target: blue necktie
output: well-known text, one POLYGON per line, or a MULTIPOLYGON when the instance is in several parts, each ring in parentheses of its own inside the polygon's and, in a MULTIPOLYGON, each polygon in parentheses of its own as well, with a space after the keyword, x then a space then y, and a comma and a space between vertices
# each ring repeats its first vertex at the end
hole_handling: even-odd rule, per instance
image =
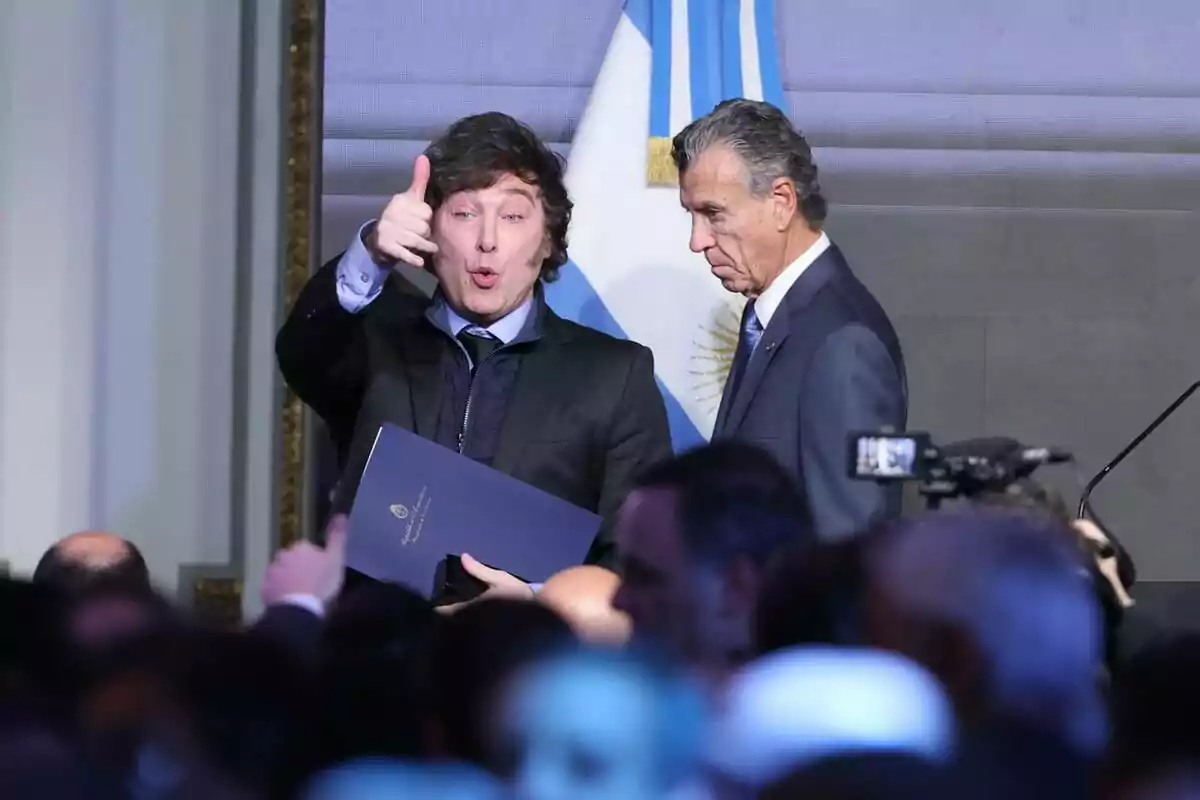
POLYGON ((752 298, 746 304, 742 318, 738 343, 731 369, 729 379, 731 385, 730 398, 735 396, 743 375, 756 347, 761 339, 764 331, 755 311, 755 302, 752 298))

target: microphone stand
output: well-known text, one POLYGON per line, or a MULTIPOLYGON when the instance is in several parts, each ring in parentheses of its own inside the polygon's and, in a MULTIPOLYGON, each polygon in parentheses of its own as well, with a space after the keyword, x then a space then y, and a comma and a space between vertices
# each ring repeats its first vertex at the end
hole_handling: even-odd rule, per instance
POLYGON ((1130 454, 1196 392, 1200 389, 1200 380, 1190 386, 1161 413, 1138 435, 1094 476, 1086 485, 1080 500, 1077 513, 1077 517, 1082 519, 1088 516, 1095 518, 1090 506, 1090 496, 1093 490, 1130 454))
MULTIPOLYGON (((1153 433, 1169 418, 1194 394, 1200 389, 1200 381, 1196 381, 1189 386, 1143 430, 1096 474, 1086 484, 1080 499, 1077 511, 1077 519, 1090 519, 1100 528, 1108 540, 1112 552, 1106 553, 1108 546, 1096 552, 1096 566, 1099 567, 1100 558, 1115 557, 1116 572, 1116 583, 1112 581, 1113 576, 1101 569, 1098 574, 1110 582, 1113 592, 1117 592, 1117 582, 1123 590, 1127 598, 1137 579, 1136 566, 1128 552, 1110 528, 1101 521, 1090 505, 1090 497, 1094 489, 1147 438, 1153 433)), ((1111 601, 1104 601, 1110 646, 1106 646, 1106 661, 1111 661, 1114 652, 1111 645, 1115 631, 1123 614, 1123 608, 1117 608, 1113 619, 1108 608, 1111 601)))
POLYGON ((1093 490, 1129 455, 1195 393, 1200 389, 1200 381, 1196 381, 1186 389, 1138 435, 1096 474, 1086 485, 1080 499, 1077 514, 1078 519, 1091 519, 1102 529, 1115 551, 1120 579, 1127 589, 1133 585, 1136 580, 1136 568, 1126 549, 1110 528, 1102 522, 1090 505, 1090 497, 1093 490))

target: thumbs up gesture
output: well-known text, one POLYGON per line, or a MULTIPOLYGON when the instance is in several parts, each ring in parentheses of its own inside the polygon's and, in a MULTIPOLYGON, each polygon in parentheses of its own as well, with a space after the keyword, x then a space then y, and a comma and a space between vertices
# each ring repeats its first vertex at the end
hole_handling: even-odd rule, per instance
POLYGON ((366 237, 365 244, 373 258, 380 263, 392 263, 402 261, 418 268, 425 267, 424 255, 437 253, 437 246, 430 240, 433 209, 424 201, 430 175, 430 161, 423 153, 415 159, 412 182, 407 190, 392 197, 370 235, 366 237))

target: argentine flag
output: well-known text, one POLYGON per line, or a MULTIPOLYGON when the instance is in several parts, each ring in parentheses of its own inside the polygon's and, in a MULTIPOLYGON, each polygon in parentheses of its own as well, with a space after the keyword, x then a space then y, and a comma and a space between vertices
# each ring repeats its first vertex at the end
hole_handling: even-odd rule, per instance
POLYGON ((575 205, 569 243, 571 260, 563 269, 559 281, 547 287, 547 298, 557 313, 569 319, 648 346, 654 352, 658 381, 666 400, 675 448, 684 449, 709 439, 736 342, 744 299, 726 292, 700 255, 689 252, 690 220, 679 204, 677 177, 669 156, 671 137, 724 99, 742 97, 783 104, 773 0, 627 0, 572 144, 565 182, 575 205))

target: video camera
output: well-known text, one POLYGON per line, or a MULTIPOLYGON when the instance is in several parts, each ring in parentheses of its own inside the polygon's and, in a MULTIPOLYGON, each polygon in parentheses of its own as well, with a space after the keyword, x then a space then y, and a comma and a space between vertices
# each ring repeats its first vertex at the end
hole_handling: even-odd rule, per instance
MULTIPOLYGON (((998 437, 967 440, 938 447, 932 443, 929 433, 917 432, 898 434, 884 431, 852 434, 849 438, 849 467, 851 478, 885 483, 915 482, 929 509, 937 509, 943 500, 961 498, 988 505, 1002 498, 1054 511, 1043 489, 1029 477, 1040 465, 1073 462, 1072 454, 1054 447, 1026 447, 1012 438, 998 437)), ((1106 633, 1106 658, 1111 664, 1116 656, 1116 634, 1128 605, 1133 604, 1128 593, 1137 577, 1131 557, 1110 533, 1094 528, 1098 535, 1088 535, 1075 522, 1081 548, 1089 556, 1087 578, 1097 595, 1104 613, 1106 633)), ((1065 504, 1058 516, 1069 517, 1065 504)))
POLYGON ((1028 448, 1011 438, 997 437, 973 439, 941 446, 933 445, 930 434, 922 432, 895 433, 877 432, 852 433, 849 438, 849 470, 852 478, 877 482, 916 482, 929 508, 937 508, 943 500, 961 497, 969 498, 988 492, 1002 492, 1010 485, 1030 476, 1040 465, 1073 461, 1071 453, 1056 448, 1044 447, 1028 448))

